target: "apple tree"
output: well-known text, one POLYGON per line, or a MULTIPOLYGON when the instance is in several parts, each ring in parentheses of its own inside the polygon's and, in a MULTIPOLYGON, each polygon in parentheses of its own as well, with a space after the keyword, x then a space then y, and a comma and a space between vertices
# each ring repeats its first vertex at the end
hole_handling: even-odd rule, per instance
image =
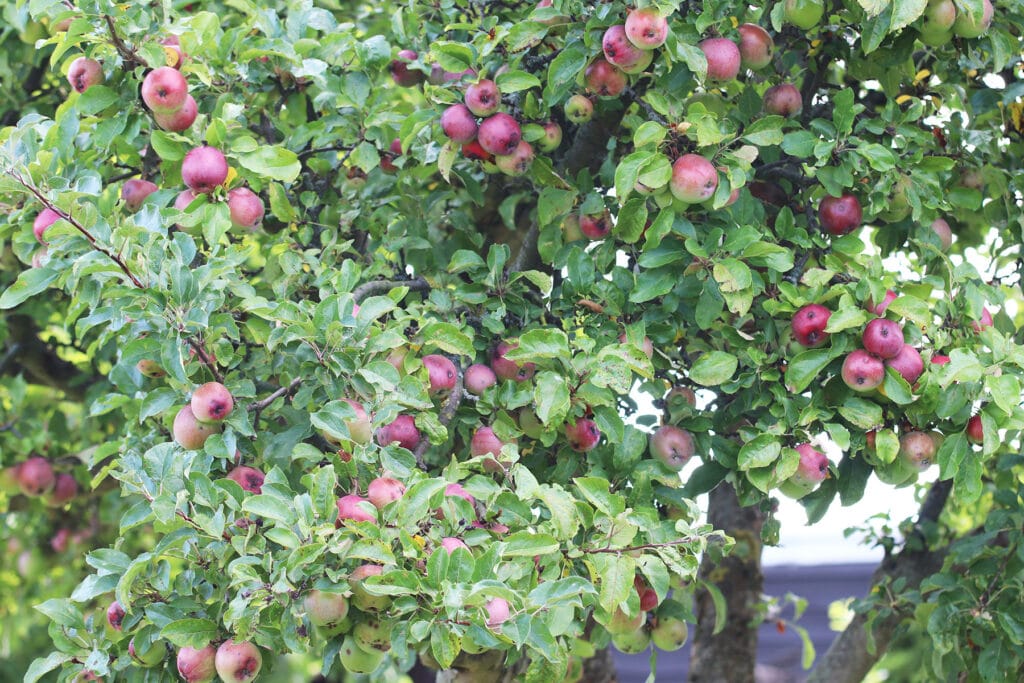
POLYGON ((329 676, 409 671, 446 681, 612 681, 609 647, 659 660, 692 638, 691 680, 752 681, 762 601, 761 547, 786 539, 773 511, 780 495, 799 499, 814 523, 831 508, 860 501, 870 479, 920 492, 921 513, 876 538, 887 554, 850 624, 814 663, 812 681, 861 681, 907 623, 927 632, 929 678, 992 681, 1024 667, 1024 620, 1020 618, 1024 486, 1021 319, 1022 2, 1008 0, 787 0, 761 7, 731 0, 585 4, 576 0, 367 3, 36 0, 4 6, 0 148, 0 286, 0 487, 4 639, 19 638, 25 680, 251 680, 304 657, 329 676))

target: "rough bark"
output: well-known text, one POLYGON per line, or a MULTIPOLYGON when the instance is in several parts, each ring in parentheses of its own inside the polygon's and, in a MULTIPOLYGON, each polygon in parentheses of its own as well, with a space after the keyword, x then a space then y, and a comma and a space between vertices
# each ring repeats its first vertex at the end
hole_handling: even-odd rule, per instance
POLYGON ((720 633, 714 635, 715 610, 711 595, 706 591, 698 591, 696 598, 697 625, 695 630, 688 679, 690 683, 753 683, 757 648, 757 629, 751 626, 757 616, 757 608, 763 588, 764 579, 761 570, 761 530, 764 520, 763 515, 757 508, 740 506, 734 488, 724 481, 710 493, 709 523, 736 540, 736 549, 725 558, 718 558, 714 552, 706 553, 700 568, 700 578, 718 587, 725 597, 727 611, 725 627, 720 633))
MULTIPOLYGON (((902 609, 895 608, 889 616, 876 618, 869 624, 872 613, 857 614, 845 630, 836 637, 826 654, 819 660, 809 678, 807 683, 859 683, 885 653, 896 629, 904 618, 908 617, 912 607, 907 606, 902 609), (869 628, 874 641, 874 647, 870 649, 869 628)), ((923 546, 923 536, 916 532, 918 542, 897 554, 885 558, 873 575, 871 593, 878 586, 901 578, 905 580, 905 590, 915 590, 925 578, 941 570, 949 548, 929 549, 923 546)), ((951 481, 940 481, 934 485, 922 505, 918 524, 935 521, 943 509, 951 488, 951 481)))
POLYGON ((618 683, 617 672, 610 648, 604 648, 596 653, 594 657, 584 660, 583 675, 580 679, 581 683, 618 683))

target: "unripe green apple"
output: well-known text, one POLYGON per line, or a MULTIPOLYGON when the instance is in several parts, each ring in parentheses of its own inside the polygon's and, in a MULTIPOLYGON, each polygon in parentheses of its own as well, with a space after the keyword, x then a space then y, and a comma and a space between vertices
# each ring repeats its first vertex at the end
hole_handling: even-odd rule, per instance
POLYGON ((375 651, 369 652, 359 647, 353 638, 349 636, 344 639, 339 652, 339 657, 343 667, 350 673, 363 674, 370 674, 380 666, 385 656, 383 652, 375 651))
POLYGON ((625 654, 639 654, 648 648, 651 643, 651 634, 645 627, 631 632, 614 634, 612 637, 612 643, 619 651, 625 654))
POLYGON ((824 2, 821 0, 786 0, 784 6, 784 14, 787 21, 804 30, 808 30, 818 25, 824 14, 824 2))
POLYGON ((147 668, 156 666, 163 661, 167 653, 166 646, 161 639, 147 645, 140 644, 137 648, 135 638, 129 642, 128 652, 132 660, 136 665, 147 668))

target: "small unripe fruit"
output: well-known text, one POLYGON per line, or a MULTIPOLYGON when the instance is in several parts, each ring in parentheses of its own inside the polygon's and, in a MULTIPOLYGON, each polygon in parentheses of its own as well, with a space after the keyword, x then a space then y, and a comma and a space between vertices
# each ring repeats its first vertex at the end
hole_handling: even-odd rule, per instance
POLYGON ((671 618, 659 618, 655 627, 651 633, 651 640, 655 647, 664 651, 675 651, 681 648, 685 643, 688 637, 688 627, 685 621, 671 618))
POLYGON ((154 111, 153 116, 154 120, 160 128, 166 131, 177 132, 183 132, 191 127, 197 117, 198 113, 197 103, 192 95, 187 95, 180 109, 170 113, 165 113, 154 111))
POLYGON ((792 329, 794 337, 803 346, 813 348, 820 346, 828 339, 829 335, 825 330, 832 312, 827 308, 818 304, 810 304, 803 307, 794 314, 792 322, 792 329))
POLYGON ((708 66, 707 71, 707 79, 714 81, 726 81, 734 79, 739 73, 741 58, 739 49, 734 41, 724 38, 710 38, 701 42, 699 46, 707 59, 708 66))
POLYGON ((371 441, 373 434, 371 422, 367 413, 363 405, 353 399, 345 398, 344 401, 349 404, 355 412, 356 416, 354 419, 344 421, 349 433, 350 439, 354 442, 360 444, 366 444, 371 441))
POLYGON ((885 369, 882 360, 873 356, 865 350, 858 349, 847 355, 842 368, 842 379, 853 391, 864 392, 872 390, 881 385, 884 379, 885 369))
POLYGON ((224 683, 249 683, 257 677, 262 665, 262 656, 256 646, 249 642, 236 642, 232 640, 227 640, 218 647, 215 657, 215 666, 217 673, 224 683))
POLYGON ((146 74, 140 92, 145 103, 154 113, 171 114, 181 109, 185 103, 188 92, 188 84, 184 76, 178 71, 172 67, 162 66, 146 74))
POLYGON ((774 45, 773 39, 764 28, 755 24, 747 23, 739 26, 738 31, 740 35, 739 48, 741 59, 741 64, 744 69, 759 70, 769 65, 772 60, 774 45))
POLYGON ((475 364, 468 367, 464 374, 464 386, 467 392, 474 395, 479 396, 488 388, 497 383, 497 377, 491 368, 485 365, 475 364))
POLYGON ((675 198, 685 203, 697 203, 705 201, 713 196, 718 186, 718 173, 714 166, 705 157, 695 154, 686 154, 674 161, 672 177, 670 181, 670 191, 675 198))
POLYGON ((969 441, 972 443, 980 445, 984 443, 984 429, 982 420, 980 414, 975 414, 969 420, 966 429, 966 435, 969 441))
POLYGON ((186 405, 181 408, 175 417, 172 430, 175 441, 183 448, 187 450, 197 450, 202 448, 210 435, 222 432, 222 425, 218 423, 202 422, 196 419, 190 406, 186 405))
POLYGON ((536 142, 538 147, 542 152, 549 153, 555 151, 561 144, 563 137, 563 133, 561 128, 555 121, 548 121, 543 124, 544 136, 536 142))
POLYGON ((239 187, 229 191, 227 197, 227 203, 232 224, 237 227, 254 231, 264 217, 265 209, 262 199, 250 189, 245 187, 239 187))
POLYGON ((186 154, 182 162, 181 174, 184 182, 192 190, 197 193, 210 193, 217 187, 223 184, 228 174, 228 164, 223 154, 218 149, 207 146, 202 146, 193 149, 186 154))
POLYGON ((823 0, 785 0, 784 9, 784 15, 787 21, 804 30, 808 30, 818 25, 824 14, 824 4, 823 0))
POLYGON ((393 623, 389 621, 382 621, 368 615, 364 620, 357 622, 352 631, 352 638, 360 649, 371 653, 378 652, 382 653, 390 650, 391 646, 393 623))
POLYGON ((353 570, 349 576, 349 581, 352 592, 352 603, 355 607, 364 612, 371 611, 380 611, 388 608, 391 601, 389 597, 373 595, 366 591, 362 584, 363 580, 371 576, 383 574, 383 567, 375 564, 363 564, 353 570))
POLYGON ((905 463, 921 471, 925 470, 934 463, 936 450, 935 442, 930 435, 919 431, 912 431, 900 436, 900 447, 898 455, 905 463))
POLYGON ((385 657, 385 653, 377 651, 370 652, 358 646, 353 637, 349 636, 344 638, 338 656, 344 669, 350 673, 359 674, 371 674, 379 667, 385 657))
POLYGON ((201 649, 196 649, 189 647, 182 647, 178 652, 176 662, 178 673, 186 683, 211 683, 216 675, 216 668, 215 664, 216 650, 211 644, 201 649))
POLYGON ((136 365, 136 369, 144 376, 150 378, 160 378, 166 376, 166 371, 155 361, 148 359, 142 359, 136 365))
POLYGON ((227 478, 239 484, 243 490, 250 493, 259 495, 262 491, 262 486, 265 480, 265 475, 260 470, 247 466, 239 466, 234 468, 227 474, 227 478))
POLYGON ((84 93, 90 87, 102 83, 104 79, 102 67, 99 62, 91 58, 79 57, 72 62, 69 68, 68 75, 69 82, 74 90, 80 93, 84 93))
POLYGON ((578 452, 587 452, 591 450, 596 446, 600 439, 601 433, 595 422, 589 419, 579 419, 573 424, 567 424, 565 428, 565 433, 570 446, 574 450, 578 452))
POLYGON ((904 337, 902 329, 898 323, 884 318, 877 318, 872 320, 866 325, 862 335, 862 342, 865 349, 869 352, 883 359, 893 358, 901 351, 904 345, 904 337))
POLYGON ((19 488, 22 494, 31 497, 41 496, 52 490, 56 483, 56 476, 49 461, 39 456, 33 456, 22 462, 18 467, 17 476, 19 488))
POLYGON ((349 603, 343 594, 325 592, 315 589, 310 591, 304 599, 303 605, 308 618, 313 625, 330 630, 336 627, 347 615, 349 611, 349 603))
POLYGON ((571 122, 577 124, 585 123, 591 120, 594 112, 594 106, 592 101, 584 95, 577 94, 570 97, 565 104, 564 111, 566 118, 571 122))
POLYGON ((209 382, 198 387, 193 394, 190 404, 194 416, 201 422, 221 422, 229 416, 233 408, 233 399, 227 388, 219 382, 209 382))
POLYGON ((121 192, 121 197, 124 202, 126 210, 133 213, 139 210, 142 204, 147 197, 158 189, 157 185, 149 181, 138 179, 129 179, 122 185, 121 192))
POLYGON ((957 12, 952 28, 954 34, 964 38, 975 38, 980 36, 987 32, 992 22, 994 15, 994 8, 990 0, 983 0, 983 11, 981 17, 972 16, 968 11, 961 11, 957 12))

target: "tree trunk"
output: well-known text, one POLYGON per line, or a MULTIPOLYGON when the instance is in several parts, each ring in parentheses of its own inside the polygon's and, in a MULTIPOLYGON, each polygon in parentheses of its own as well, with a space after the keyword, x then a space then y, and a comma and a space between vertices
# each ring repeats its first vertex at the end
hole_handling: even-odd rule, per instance
POLYGON ((579 683, 618 683, 617 673, 610 648, 605 648, 596 652, 595 656, 584 661, 583 675, 579 683))
POLYGON ((761 530, 764 518, 757 508, 740 506, 734 488, 724 481, 710 493, 709 523, 736 540, 736 548, 723 559, 712 549, 704 555, 700 569, 700 578, 718 587, 724 596, 727 608, 725 627, 720 633, 714 635, 715 609, 711 595, 705 589, 696 593, 696 609, 697 623, 693 642, 688 679, 690 683, 753 683, 757 648, 757 628, 753 626, 764 583, 761 568, 761 530))

